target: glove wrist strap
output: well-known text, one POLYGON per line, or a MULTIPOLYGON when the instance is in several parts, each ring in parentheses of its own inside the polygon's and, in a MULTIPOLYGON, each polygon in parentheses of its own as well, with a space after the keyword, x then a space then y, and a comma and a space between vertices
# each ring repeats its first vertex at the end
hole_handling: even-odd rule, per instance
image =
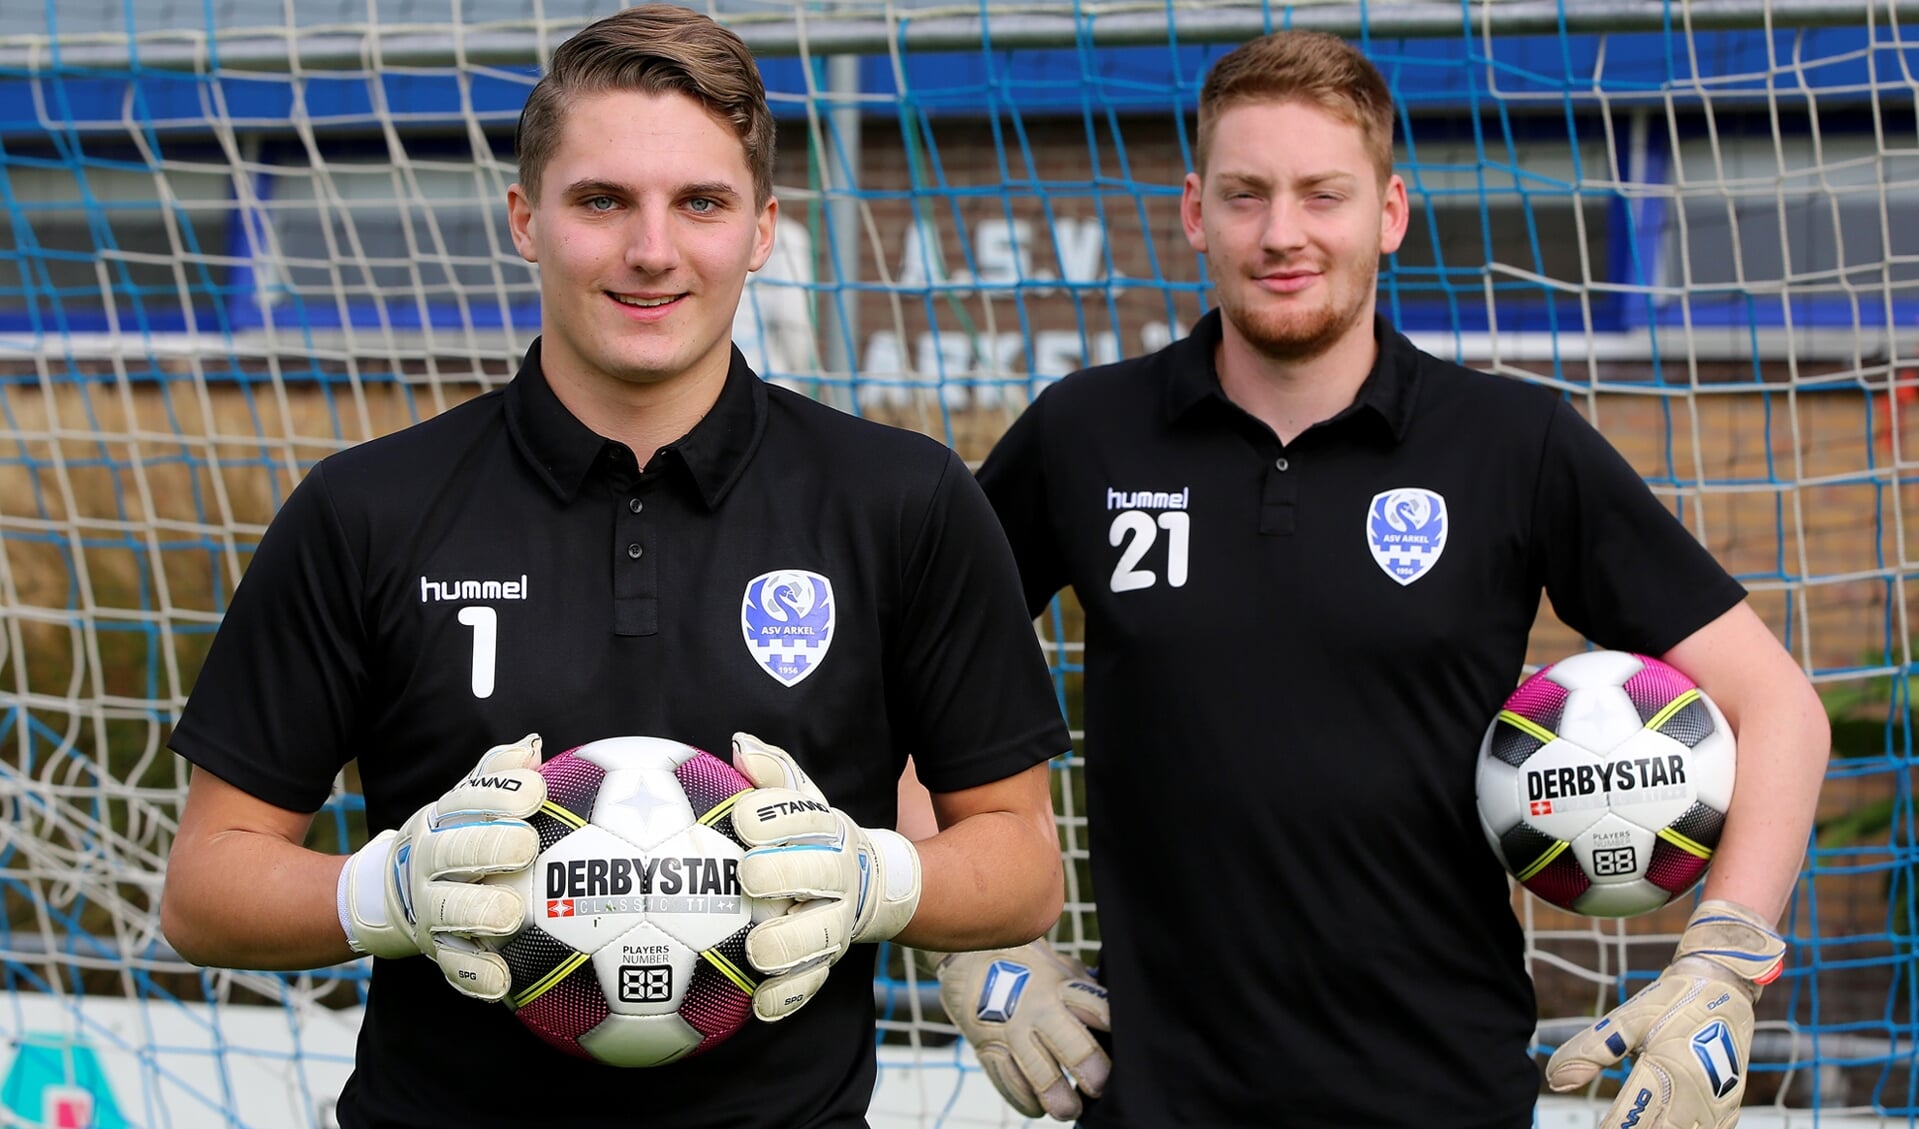
POLYGON ((336 885, 336 911, 342 931, 351 950, 357 955, 365 955, 367 951, 356 936, 353 920, 349 910, 350 893, 357 854, 347 858, 340 872, 336 885))
POLYGON ((969 950, 929 953, 935 974, 943 973, 949 964, 962 957, 979 957, 987 959, 1006 959, 1021 960, 1044 959, 1050 957, 1052 949, 1043 937, 1027 944, 988 950, 969 950))
POLYGON ((916 912, 921 893, 921 868, 917 850, 908 839, 894 831, 882 829, 865 829, 868 840, 880 858, 882 888, 874 892, 878 895, 871 917, 858 931, 857 941, 881 941, 890 939, 906 927, 916 912))
POLYGON ((355 953, 384 956, 409 954, 414 950, 410 937, 399 937, 389 915, 385 889, 390 880, 392 845, 397 833, 388 829, 349 857, 342 869, 336 891, 336 907, 348 944, 355 953))
MULTIPOLYGON (((1702 902, 1691 918, 1675 953, 1674 964, 1691 966, 1710 965, 1751 987, 1755 999, 1760 988, 1776 979, 1782 970, 1786 946, 1782 937, 1752 911, 1734 902, 1714 899, 1702 902)), ((1714 979, 1729 979, 1724 974, 1714 979)))

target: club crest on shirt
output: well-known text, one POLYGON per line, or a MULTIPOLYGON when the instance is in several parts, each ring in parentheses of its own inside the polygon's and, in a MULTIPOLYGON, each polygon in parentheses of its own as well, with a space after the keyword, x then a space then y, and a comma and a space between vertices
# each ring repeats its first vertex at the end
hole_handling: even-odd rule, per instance
POLYGON ((1384 572, 1401 586, 1409 585, 1432 569, 1443 553, 1448 533, 1448 515, 1444 497, 1431 490, 1415 487, 1402 487, 1381 492, 1372 499, 1366 519, 1367 543, 1374 559, 1384 572))
POLYGON ((762 574, 748 583, 743 598, 741 626, 746 645, 761 668, 785 686, 794 686, 818 669, 829 649, 836 616, 830 580, 818 573, 795 569, 782 569, 762 574))

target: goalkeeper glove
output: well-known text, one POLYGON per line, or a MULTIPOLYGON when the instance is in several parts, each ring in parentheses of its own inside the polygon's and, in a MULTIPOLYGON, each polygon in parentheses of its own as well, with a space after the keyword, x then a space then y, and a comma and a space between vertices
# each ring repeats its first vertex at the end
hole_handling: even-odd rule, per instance
POLYGON ((1762 988, 1781 972, 1785 947, 1782 938, 1752 912, 1730 901, 1703 901, 1689 921, 1671 964, 1655 982, 1569 1041, 1550 1058, 1545 1074, 1552 1090, 1563 1092, 1581 1087, 1629 1052, 1636 1052, 1634 1066, 1600 1125, 1656 1127, 1663 1129, 1728 1129, 1737 1123, 1753 1029, 1753 1008, 1762 988))
POLYGON ((754 1012, 761 1020, 779 1020, 804 1006, 826 981, 831 966, 842 958, 852 944, 888 940, 911 922, 921 894, 919 854, 910 841, 893 831, 861 828, 828 801, 787 752, 740 732, 733 739, 733 763, 757 788, 738 797, 733 808, 734 829, 749 848, 739 870, 741 888, 750 897, 793 902, 783 912, 754 926, 746 941, 748 961, 768 976, 754 993, 754 1012))
POLYGON ((1111 1069, 1110 1060, 1091 1032, 1111 1030, 1107 993, 1080 961, 1060 955, 1042 940, 1015 949, 949 954, 937 964, 941 999, 947 1013, 974 1048, 983 1070, 1004 1098, 1025 1116, 1075 1120, 1084 1112, 1080 1095, 1099 1098, 1111 1069))
POLYGON ((348 859, 338 883, 338 913, 353 951, 391 958, 423 954, 433 957, 452 986, 468 996, 497 1001, 509 992, 511 977, 503 958, 473 942, 472 937, 509 937, 521 928, 525 910, 521 896, 508 886, 478 883, 482 877, 529 867, 539 852, 539 836, 526 821, 546 799, 545 779, 536 770, 541 761, 540 737, 530 734, 519 742, 490 749, 460 784, 414 814, 398 831, 387 829, 348 859))

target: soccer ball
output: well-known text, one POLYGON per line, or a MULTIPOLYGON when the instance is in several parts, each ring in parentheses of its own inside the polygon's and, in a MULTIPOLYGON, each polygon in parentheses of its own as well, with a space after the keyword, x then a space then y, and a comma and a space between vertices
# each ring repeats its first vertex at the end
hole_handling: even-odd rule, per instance
POLYGON ((1511 695, 1483 739, 1476 773, 1480 827, 1509 872, 1531 892, 1555 906, 1590 916, 1623 917, 1652 911, 1687 892, 1703 877, 1718 841, 1734 785, 1734 737, 1722 713, 1683 673, 1653 658, 1620 652, 1596 651, 1577 655, 1539 671, 1511 695))
POLYGON ((505 1002, 528 1028, 553 1047, 610 1065, 634 1067, 660 1065, 709 1050, 745 1025, 757 976, 745 956, 745 936, 755 921, 771 915, 776 905, 742 895, 737 871, 746 849, 733 830, 731 814, 735 797, 753 786, 727 762, 686 744, 652 737, 621 737, 592 742, 550 758, 538 768, 547 785, 547 802, 528 820, 540 836, 541 851, 529 869, 488 880, 512 885, 524 899, 527 914, 519 933, 495 945, 512 973, 512 989, 505 1002))

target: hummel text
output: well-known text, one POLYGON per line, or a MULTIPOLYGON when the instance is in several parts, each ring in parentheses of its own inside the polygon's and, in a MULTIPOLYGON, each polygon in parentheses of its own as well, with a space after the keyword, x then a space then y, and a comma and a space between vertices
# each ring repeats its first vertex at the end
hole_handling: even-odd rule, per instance
POLYGON ((528 600, 528 577, 523 573, 518 580, 462 579, 432 580, 424 576, 420 578, 422 602, 490 600, 528 600))
POLYGON ((1175 491, 1145 491, 1127 492, 1108 488, 1106 492, 1106 503, 1109 510, 1157 509, 1162 510, 1188 510, 1190 487, 1175 491))

